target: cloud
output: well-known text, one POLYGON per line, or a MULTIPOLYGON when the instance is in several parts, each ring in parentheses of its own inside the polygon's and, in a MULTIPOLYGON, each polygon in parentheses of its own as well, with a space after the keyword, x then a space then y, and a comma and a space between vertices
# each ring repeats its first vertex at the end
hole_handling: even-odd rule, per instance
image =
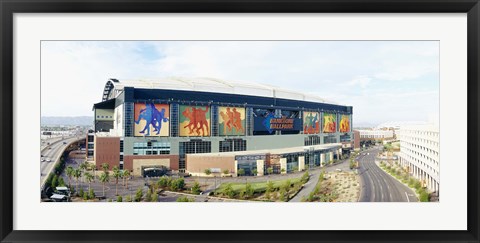
POLYGON ((172 76, 195 77, 207 77, 237 81, 256 82, 315 95, 342 104, 354 106, 354 118, 369 121, 378 121, 414 118, 423 116, 420 111, 438 110, 439 71, 438 66, 438 42, 392 41, 256 41, 120 41, 51 41, 42 43, 42 115, 59 115, 63 116, 92 115, 91 106, 100 101, 104 84, 110 78, 126 79, 147 78, 159 78, 172 76), (64 92, 57 91, 64 88, 64 92))

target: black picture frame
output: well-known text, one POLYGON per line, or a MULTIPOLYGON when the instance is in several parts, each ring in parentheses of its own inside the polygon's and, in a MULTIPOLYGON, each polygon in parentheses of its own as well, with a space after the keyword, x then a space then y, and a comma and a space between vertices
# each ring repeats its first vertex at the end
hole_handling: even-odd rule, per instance
POLYGON ((385 242, 389 241, 404 242, 479 242, 479 168, 478 164, 480 147, 477 141, 480 136, 478 126, 479 102, 479 75, 480 7, 479 0, 366 0, 305 0, 301 1, 287 0, 150 0, 143 1, 127 0, 118 1, 104 0, 75 0, 71 1, 61 0, 0 0, 1 22, 1 63, 0 67, 1 79, 0 86, 1 94, 0 149, 0 238, 2 242, 52 242, 56 241, 63 242, 71 241, 80 242, 121 242, 125 241, 140 242, 217 242, 221 241, 242 242, 302 242, 311 241, 340 242, 385 242), (468 31, 468 155, 468 195, 468 229, 464 231, 212 231, 60 231, 23 231, 13 230, 13 140, 13 70, 13 13, 91 13, 199 13, 203 12, 216 13, 317 13, 321 12, 338 13, 467 13, 468 31))

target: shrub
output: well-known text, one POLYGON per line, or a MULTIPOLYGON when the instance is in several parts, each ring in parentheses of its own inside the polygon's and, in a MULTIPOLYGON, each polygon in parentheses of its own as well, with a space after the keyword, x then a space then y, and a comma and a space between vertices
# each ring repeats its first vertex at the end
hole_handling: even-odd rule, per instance
POLYGON ((145 201, 151 201, 152 200, 151 197, 152 194, 150 189, 148 189, 145 196, 145 201))
POLYGON ((82 189, 81 187, 78 194, 80 198, 81 196, 83 199, 84 193, 83 187, 82 189))
POLYGON ((274 168, 270 167, 268 168, 267 169, 267 173, 269 174, 273 174, 273 169, 274 168))
POLYGON ((301 183, 304 184, 307 182, 308 182, 309 178, 309 174, 308 171, 304 173, 301 178, 301 183))
POLYGON ((142 188, 138 188, 136 192, 135 199, 136 202, 140 202, 141 201, 143 196, 143 192, 142 188))
POLYGON ((83 196, 83 200, 86 200, 84 201, 89 200, 89 198, 88 193, 84 193, 83 196))
POLYGON ((157 202, 158 200, 158 195, 156 191, 154 191, 151 196, 151 202, 157 202))
POLYGON ((95 193, 93 189, 90 189, 89 192, 89 197, 90 199, 94 199, 95 197, 95 193))
POLYGON ((112 199, 108 198, 110 199, 107 199, 107 202, 112 202, 112 199))
POLYGON ((247 183, 245 187, 245 194, 246 198, 251 198, 254 194, 254 190, 251 184, 249 183, 247 183))
POLYGON ((168 186, 169 184, 169 182, 170 178, 166 177, 161 177, 157 182, 157 186, 161 187, 159 188, 164 188, 168 186))
POLYGON ((232 186, 229 182, 229 184, 227 184, 224 190, 224 194, 230 198, 234 198, 235 196, 235 191, 234 191, 232 186))
POLYGON ((132 200, 130 195, 127 195, 125 198, 126 203, 127 202, 131 202, 132 200))
POLYGON ((279 200, 282 201, 286 201, 286 192, 285 188, 282 187, 279 192, 279 200))
POLYGON ((274 183, 272 181, 268 181, 267 184, 266 192, 273 192, 274 188, 274 183))
POLYGON ((176 202, 193 202, 195 201, 194 198, 191 198, 184 196, 177 198, 176 202))
POLYGON ((422 202, 428 202, 429 200, 429 195, 426 191, 422 189, 423 190, 420 190, 419 196, 419 200, 422 202))
POLYGON ((122 196, 118 196, 117 198, 117 202, 122 202, 123 200, 122 196))

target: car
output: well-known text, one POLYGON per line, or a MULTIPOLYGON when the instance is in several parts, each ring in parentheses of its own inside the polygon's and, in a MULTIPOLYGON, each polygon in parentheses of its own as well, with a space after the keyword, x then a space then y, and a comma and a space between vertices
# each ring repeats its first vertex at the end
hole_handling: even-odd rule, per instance
POLYGON ((343 170, 339 168, 335 170, 338 172, 341 172, 343 170))
POLYGON ((41 162, 45 162, 45 159, 41 159, 41 162))
POLYGON ((43 153, 42 155, 41 153, 41 157, 44 157, 43 153))
POLYGON ((51 159, 47 159, 46 162, 51 162, 51 159))
POLYGON ((48 149, 51 149, 51 147, 48 147, 48 149))

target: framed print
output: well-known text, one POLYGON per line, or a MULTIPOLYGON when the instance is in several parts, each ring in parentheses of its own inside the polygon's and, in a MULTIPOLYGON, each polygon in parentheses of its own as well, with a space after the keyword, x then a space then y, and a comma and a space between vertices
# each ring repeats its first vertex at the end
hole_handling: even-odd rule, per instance
POLYGON ((1 1, 2 98, 1 143, 1 217, 0 238, 2 242, 37 241, 109 241, 202 242, 327 241, 478 242, 478 134, 479 0, 463 1, 397 2, 393 1, 295 2, 276 1, 250 2, 199 1, 105 2, 27 1, 20 2, 1 1))

